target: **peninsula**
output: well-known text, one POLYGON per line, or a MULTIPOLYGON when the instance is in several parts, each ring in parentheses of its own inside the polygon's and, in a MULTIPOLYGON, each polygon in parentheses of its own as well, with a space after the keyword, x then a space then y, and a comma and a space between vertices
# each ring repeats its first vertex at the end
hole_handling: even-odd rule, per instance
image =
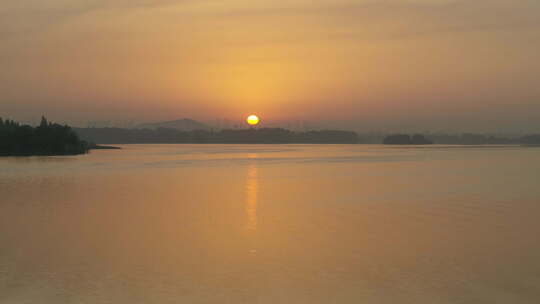
POLYGON ((113 147, 100 146, 81 140, 71 127, 54 123, 48 122, 46 118, 42 117, 41 122, 37 127, 21 124, 12 120, 4 120, 0 117, 0 156, 43 156, 66 155, 75 155, 88 153, 90 149, 108 149, 113 147))

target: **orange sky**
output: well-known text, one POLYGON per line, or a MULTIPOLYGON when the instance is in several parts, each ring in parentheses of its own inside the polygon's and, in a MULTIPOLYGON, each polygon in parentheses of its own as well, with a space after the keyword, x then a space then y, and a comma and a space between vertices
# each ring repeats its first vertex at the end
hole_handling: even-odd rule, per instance
POLYGON ((32 120, 44 114, 55 120, 81 124, 91 121, 140 121, 167 120, 188 117, 210 122, 217 118, 235 119, 252 112, 274 120, 304 120, 357 129, 409 128, 447 130, 461 129, 480 130, 503 128, 526 131, 540 130, 540 60, 540 0, 275 0, 151 0, 93 1, 71 0, 18 0, 0 5, 0 115, 22 120, 32 120))

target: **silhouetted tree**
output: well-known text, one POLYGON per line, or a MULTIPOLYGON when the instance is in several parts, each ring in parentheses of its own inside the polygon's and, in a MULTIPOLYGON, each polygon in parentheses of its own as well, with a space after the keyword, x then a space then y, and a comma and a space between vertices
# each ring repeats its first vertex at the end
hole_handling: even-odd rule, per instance
POLYGON ((42 115, 41 121, 39 127, 43 128, 47 128, 48 127, 48 123, 47 119, 43 116, 42 115))
POLYGON ((88 150, 88 144, 84 141, 80 140, 76 133, 67 125, 61 125, 48 122, 45 117, 42 117, 40 125, 34 128, 28 125, 21 125, 11 120, 2 120, 0 117, 0 155, 9 156, 14 155, 69 155, 86 153, 88 150))

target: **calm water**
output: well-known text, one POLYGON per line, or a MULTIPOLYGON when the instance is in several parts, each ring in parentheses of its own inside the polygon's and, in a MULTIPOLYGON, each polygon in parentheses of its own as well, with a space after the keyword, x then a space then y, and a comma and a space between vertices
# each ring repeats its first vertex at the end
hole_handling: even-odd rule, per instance
POLYGON ((90 155, 70 157, 0 158, 0 303, 361 303, 540 303, 540 149, 513 147, 483 148, 448 147, 400 148, 354 145, 332 146, 304 145, 129 145, 118 151, 94 151, 90 155))

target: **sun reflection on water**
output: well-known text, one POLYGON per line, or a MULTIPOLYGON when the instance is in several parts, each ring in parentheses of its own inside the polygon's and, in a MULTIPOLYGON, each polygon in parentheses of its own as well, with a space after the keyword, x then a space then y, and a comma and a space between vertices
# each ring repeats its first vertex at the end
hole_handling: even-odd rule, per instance
POLYGON ((246 203, 245 207, 247 218, 247 224, 246 229, 249 231, 253 231, 257 230, 257 209, 258 187, 258 171, 257 166, 254 160, 257 157, 256 154, 250 154, 248 158, 252 159, 249 164, 247 169, 246 186, 246 203))

